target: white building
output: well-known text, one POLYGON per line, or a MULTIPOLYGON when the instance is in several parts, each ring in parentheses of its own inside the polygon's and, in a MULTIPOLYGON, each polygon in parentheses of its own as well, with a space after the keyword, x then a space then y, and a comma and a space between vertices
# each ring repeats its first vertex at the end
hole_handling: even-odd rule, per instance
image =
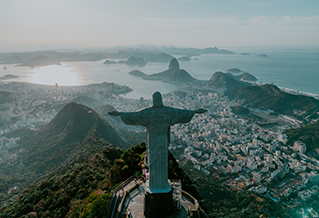
POLYGON ((261 175, 259 173, 255 172, 251 173, 253 174, 253 179, 256 183, 260 183, 261 179, 261 175))
POLYGON ((294 150, 300 153, 301 154, 302 154, 306 151, 306 147, 305 143, 304 143, 300 141, 295 141, 293 146, 293 150, 294 150))

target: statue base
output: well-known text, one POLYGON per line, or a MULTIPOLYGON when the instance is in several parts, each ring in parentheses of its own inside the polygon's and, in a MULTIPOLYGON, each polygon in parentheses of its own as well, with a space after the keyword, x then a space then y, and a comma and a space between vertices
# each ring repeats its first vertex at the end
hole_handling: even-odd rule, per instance
POLYGON ((145 193, 144 204, 144 214, 146 217, 153 218, 158 218, 169 217, 174 214, 175 210, 174 205, 173 195, 173 191, 172 188, 169 192, 165 193, 151 193, 148 189, 145 193))

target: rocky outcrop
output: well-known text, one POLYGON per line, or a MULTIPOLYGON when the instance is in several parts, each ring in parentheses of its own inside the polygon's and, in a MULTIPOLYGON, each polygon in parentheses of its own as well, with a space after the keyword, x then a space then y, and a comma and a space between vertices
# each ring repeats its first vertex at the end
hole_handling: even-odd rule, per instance
POLYGON ((150 75, 143 77, 143 79, 152 80, 161 80, 169 82, 178 83, 189 83, 194 81, 195 79, 186 71, 180 68, 178 61, 174 58, 170 61, 169 65, 168 70, 163 71, 163 72, 150 75))

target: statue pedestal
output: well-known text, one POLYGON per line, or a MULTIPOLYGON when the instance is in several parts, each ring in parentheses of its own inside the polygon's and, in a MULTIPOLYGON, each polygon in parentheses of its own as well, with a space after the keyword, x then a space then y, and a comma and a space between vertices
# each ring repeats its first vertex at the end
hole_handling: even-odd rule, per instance
POLYGON ((150 189, 147 189, 145 193, 144 204, 144 214, 146 217, 153 218, 160 218, 169 217, 175 212, 173 196, 173 191, 171 188, 170 191, 165 193, 161 192, 156 192, 152 193, 150 189))

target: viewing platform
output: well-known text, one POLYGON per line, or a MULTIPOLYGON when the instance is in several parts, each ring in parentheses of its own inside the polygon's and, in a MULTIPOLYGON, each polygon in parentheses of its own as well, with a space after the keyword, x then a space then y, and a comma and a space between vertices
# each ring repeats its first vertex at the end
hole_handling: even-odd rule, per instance
MULTIPOLYGON (((151 218, 144 215, 144 201, 147 183, 135 178, 131 178, 118 187, 114 192, 112 201, 109 210, 112 211, 108 217, 115 218, 151 218)), ((173 194, 175 210, 174 214, 167 218, 198 218, 202 217, 204 218, 208 217, 203 210, 199 207, 198 201, 192 196, 186 192, 181 189, 181 184, 179 180, 173 180, 169 182, 173 189, 173 194)), ((161 217, 160 213, 158 217, 161 217)))

